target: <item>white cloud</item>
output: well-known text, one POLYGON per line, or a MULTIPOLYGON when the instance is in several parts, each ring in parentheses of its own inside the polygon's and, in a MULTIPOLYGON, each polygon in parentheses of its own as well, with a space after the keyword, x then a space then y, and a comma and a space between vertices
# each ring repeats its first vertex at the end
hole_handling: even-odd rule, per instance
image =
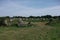
POLYGON ((20 4, 19 6, 18 4, 8 1, 10 2, 5 3, 4 5, 0 7, 0 16, 28 16, 33 15, 38 16, 50 14, 48 15, 60 15, 60 6, 56 6, 47 8, 41 9, 42 8, 37 9, 39 8, 33 8, 24 6, 20 4))

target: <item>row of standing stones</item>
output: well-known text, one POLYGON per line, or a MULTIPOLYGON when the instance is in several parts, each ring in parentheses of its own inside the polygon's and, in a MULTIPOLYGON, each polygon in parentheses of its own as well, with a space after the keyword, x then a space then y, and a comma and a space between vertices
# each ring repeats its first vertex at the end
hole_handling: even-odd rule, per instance
POLYGON ((11 20, 1 20, 0 22, 0 26, 16 26, 20 27, 25 26, 31 26, 32 25, 31 22, 27 22, 27 23, 22 20, 17 21, 17 23, 12 23, 15 21, 11 20))
MULTIPOLYGON (((32 24, 31 21, 28 22, 27 23, 20 19, 17 19, 17 20, 15 19, 14 20, 7 19, 7 20, 0 20, 0 26, 19 26, 20 27, 20 26, 31 26, 32 24), (16 21, 16 23, 12 23, 16 21), (14 20, 15 20, 15 21, 14 20)), ((46 23, 47 26, 49 24, 52 22, 52 19, 49 19, 49 21, 46 23)))

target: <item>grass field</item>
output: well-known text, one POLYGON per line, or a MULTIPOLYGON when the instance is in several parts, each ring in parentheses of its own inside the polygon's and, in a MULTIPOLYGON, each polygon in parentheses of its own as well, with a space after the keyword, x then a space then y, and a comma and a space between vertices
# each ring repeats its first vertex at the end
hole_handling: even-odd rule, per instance
POLYGON ((21 27, 17 28, 19 27, 0 27, 0 40, 60 40, 60 35, 59 37, 60 33, 60 27, 56 26, 57 27, 49 26, 45 26, 44 23, 36 23, 36 26, 28 27, 19 28, 21 27))

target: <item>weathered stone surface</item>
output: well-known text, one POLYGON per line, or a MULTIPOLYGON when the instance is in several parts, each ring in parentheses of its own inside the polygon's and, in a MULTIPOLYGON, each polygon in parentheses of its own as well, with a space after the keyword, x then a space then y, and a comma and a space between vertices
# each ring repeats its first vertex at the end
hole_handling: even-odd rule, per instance
POLYGON ((18 26, 25 26, 25 25, 23 21, 19 21, 18 24, 18 26))

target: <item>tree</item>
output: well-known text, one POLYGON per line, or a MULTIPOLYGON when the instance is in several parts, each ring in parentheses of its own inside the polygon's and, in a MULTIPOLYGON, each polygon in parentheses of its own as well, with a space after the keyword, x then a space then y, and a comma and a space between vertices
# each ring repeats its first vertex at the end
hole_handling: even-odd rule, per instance
POLYGON ((47 15, 44 17, 49 19, 53 17, 50 15, 47 15))
POLYGON ((42 18, 39 16, 37 16, 37 18, 42 18))
POLYGON ((53 16, 54 19, 58 18, 56 17, 58 16, 53 16))
POLYGON ((29 16, 29 18, 34 18, 34 16, 29 16))
POLYGON ((59 21, 60 20, 60 16, 58 16, 59 21))
POLYGON ((6 26, 5 22, 5 18, 4 17, 0 17, 0 26, 6 26))

